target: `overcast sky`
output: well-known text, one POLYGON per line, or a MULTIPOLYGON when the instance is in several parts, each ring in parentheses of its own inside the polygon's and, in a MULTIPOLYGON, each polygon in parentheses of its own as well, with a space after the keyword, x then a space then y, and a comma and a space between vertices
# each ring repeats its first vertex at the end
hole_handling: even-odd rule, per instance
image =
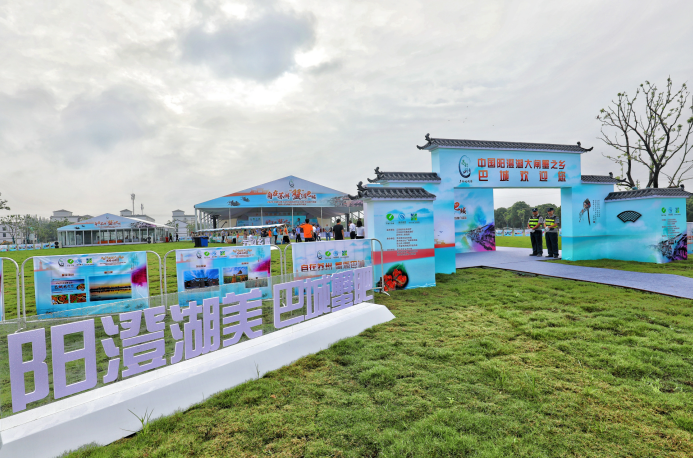
MULTIPOLYGON (((594 116, 621 90, 632 91, 646 79, 663 85, 670 74, 676 84, 693 80, 693 3, 689 0, 434 1, 430 0, 330 1, 60 1, 0 0, 0 191, 14 212, 48 216, 58 208, 92 216, 131 207, 131 191, 148 214, 165 223, 177 207, 191 214, 194 204, 291 174, 350 193, 379 166, 382 170, 430 171, 430 154, 416 149, 429 131, 433 137, 575 144, 596 148, 583 156, 583 174, 604 174, 619 171, 600 156, 608 148, 597 140, 600 127, 594 116)), ((557 191, 496 192, 496 206, 507 205, 522 197, 531 205, 559 201, 557 191)))

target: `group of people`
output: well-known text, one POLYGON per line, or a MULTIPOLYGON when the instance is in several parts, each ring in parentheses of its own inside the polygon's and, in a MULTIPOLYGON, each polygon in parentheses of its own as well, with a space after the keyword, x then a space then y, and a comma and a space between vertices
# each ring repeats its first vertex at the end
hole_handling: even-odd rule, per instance
MULTIPOLYGON (((333 238, 336 240, 344 240, 347 233, 345 228, 341 223, 341 219, 336 219, 336 224, 332 227, 327 227, 321 228, 319 224, 314 225, 306 218, 305 223, 296 226, 294 230, 295 238, 295 242, 310 241, 321 241, 324 233, 328 242, 333 238)), ((348 227, 348 234, 350 239, 361 239, 365 238, 365 229, 360 219, 355 223, 351 222, 348 227)), ((284 243, 289 243, 288 236, 284 243)))
POLYGON ((538 208, 532 208, 532 216, 530 216, 528 223, 528 229, 530 229, 530 236, 533 252, 529 255, 539 257, 543 256, 543 250, 542 229, 545 229, 545 236, 548 254, 548 257, 559 258, 558 241, 558 236, 560 221, 559 217, 554 214, 554 208, 550 207, 547 211, 547 216, 540 216, 538 213, 538 208))
MULTIPOLYGON (((361 219, 350 223, 346 229, 342 224, 341 219, 337 219, 335 225, 331 227, 321 227, 319 223, 313 224, 306 218, 305 223, 298 225, 290 231, 288 225, 280 226, 232 231, 222 231, 217 235, 220 235, 222 243, 238 243, 241 237, 244 238, 251 236, 264 239, 268 238, 276 244, 280 236, 283 244, 291 243, 290 237, 293 233, 296 242, 311 241, 321 241, 323 233, 327 241, 333 240, 343 240, 347 237, 351 239, 361 239, 365 238, 365 228, 361 219)), ((201 231, 192 235, 210 236, 212 232, 206 231, 201 231)))

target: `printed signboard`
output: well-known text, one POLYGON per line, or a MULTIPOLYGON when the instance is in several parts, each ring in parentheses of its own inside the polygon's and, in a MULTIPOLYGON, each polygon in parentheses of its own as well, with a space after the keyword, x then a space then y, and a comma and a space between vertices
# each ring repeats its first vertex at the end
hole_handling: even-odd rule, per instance
POLYGON ((203 248, 176 250, 176 268, 178 292, 194 292, 199 289, 219 286, 221 296, 231 292, 244 292, 253 288, 259 288, 264 299, 272 296, 269 281, 271 274, 271 246, 245 246, 236 247, 203 248))
POLYGON ((581 173, 580 167, 581 159, 579 153, 487 150, 440 150, 440 171, 436 170, 442 178, 444 184, 449 184, 455 187, 478 187, 501 188, 570 187, 580 183, 581 173))
POLYGON ((7 252, 9 248, 9 245, 0 245, 0 252, 7 252))
POLYGON ((133 299, 143 299, 149 296, 146 252, 124 252, 82 255, 50 256, 34 257, 34 276, 37 314, 40 315, 91 306, 133 299))
POLYGON ((296 278, 309 277, 332 274, 343 270, 364 267, 372 265, 372 251, 370 239, 355 239, 349 240, 299 243, 292 245, 293 270, 296 278))
MULTIPOLYGON (((383 245, 385 288, 389 290, 398 289, 406 289, 435 286, 435 263, 433 201, 371 201, 365 200, 364 205, 367 216, 367 233, 370 237, 380 239, 383 245)), ((373 263, 380 264, 380 254, 373 253, 373 263)), ((375 269, 378 274, 380 269, 375 269)))

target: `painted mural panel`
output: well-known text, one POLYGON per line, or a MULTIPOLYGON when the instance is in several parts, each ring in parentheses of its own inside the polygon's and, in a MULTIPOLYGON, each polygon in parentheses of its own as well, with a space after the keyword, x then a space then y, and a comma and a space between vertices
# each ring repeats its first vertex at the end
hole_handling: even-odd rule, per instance
POLYGON ((493 189, 454 189, 455 200, 453 205, 455 228, 455 247, 456 253, 463 253, 495 250, 495 230, 493 203, 493 189))
POLYGON ((663 263, 687 259, 687 240, 685 214, 685 199, 667 199, 654 198, 634 200, 612 201, 606 203, 609 216, 609 257, 613 259, 631 260, 635 261, 663 263))

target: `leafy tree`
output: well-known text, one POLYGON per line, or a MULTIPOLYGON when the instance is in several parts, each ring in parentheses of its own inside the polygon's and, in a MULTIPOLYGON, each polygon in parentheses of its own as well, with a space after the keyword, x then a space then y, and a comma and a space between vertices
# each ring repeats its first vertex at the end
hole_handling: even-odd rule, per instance
MULTIPOLYGON (((7 200, 2 200, 4 199, 0 198, 0 210, 10 210, 10 207, 7 206, 7 200)), ((0 195, 1 197, 1 192, 0 195)))
POLYGON ((506 214, 508 210, 508 209, 504 207, 500 207, 500 208, 494 210, 494 223, 496 228, 503 228, 507 226, 507 221, 506 214))
POLYGON ((531 208, 526 202, 522 201, 518 201, 511 206, 508 210, 506 214, 506 219, 509 226, 515 228, 524 228, 528 219, 531 214, 531 208))
POLYGON ((537 206, 539 215, 545 217, 548 213, 548 208, 554 208, 554 215, 559 217, 560 219, 561 213, 561 207, 551 203, 547 203, 545 204, 541 204, 537 206))
POLYGON ((689 222, 693 222, 693 198, 689 198, 686 202, 687 221, 689 222))
POLYGON ((58 234, 57 230, 61 227, 71 224, 67 219, 50 221, 52 220, 45 218, 40 218, 36 221, 37 227, 35 231, 38 241, 43 243, 47 242, 58 241, 58 234))
POLYGON ((0 218, 0 225, 6 228, 12 238, 13 243, 18 243, 18 239, 20 235, 22 228, 24 217, 17 215, 10 215, 0 218))
POLYGON ((603 155, 621 167, 621 175, 617 177, 619 185, 632 189, 640 186, 640 180, 635 177, 634 165, 644 166, 648 172, 646 187, 677 187, 690 178, 686 174, 693 169, 693 157, 688 156, 693 148, 693 144, 688 140, 693 129, 693 116, 690 116, 693 109, 693 97, 689 106, 689 92, 685 83, 678 91, 673 90, 671 78, 667 78, 666 89, 661 91, 653 84, 647 81, 638 88, 632 98, 625 92, 618 93, 616 98, 607 108, 601 109, 597 118, 602 124, 600 139, 618 152, 603 155))

